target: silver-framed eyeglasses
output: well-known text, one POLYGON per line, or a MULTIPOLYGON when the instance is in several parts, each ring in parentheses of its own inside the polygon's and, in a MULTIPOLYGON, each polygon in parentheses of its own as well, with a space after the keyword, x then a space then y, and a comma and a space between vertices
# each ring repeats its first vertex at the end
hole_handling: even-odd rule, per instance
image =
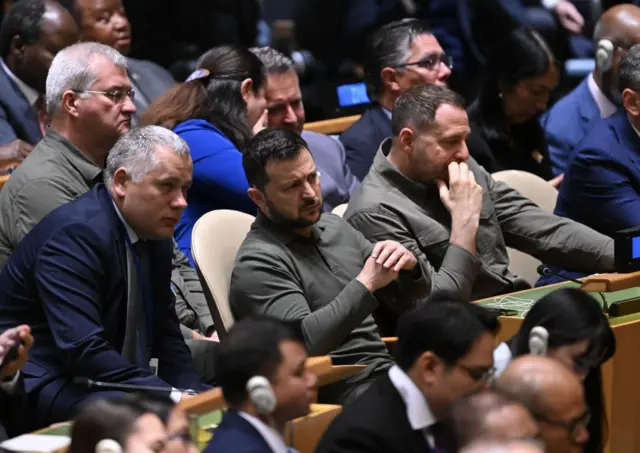
POLYGON ((102 95, 108 98, 113 102, 117 104, 124 102, 127 97, 132 101, 134 100, 135 96, 135 91, 130 88, 124 88, 120 89, 116 89, 108 91, 86 90, 72 90, 76 93, 96 94, 102 95))

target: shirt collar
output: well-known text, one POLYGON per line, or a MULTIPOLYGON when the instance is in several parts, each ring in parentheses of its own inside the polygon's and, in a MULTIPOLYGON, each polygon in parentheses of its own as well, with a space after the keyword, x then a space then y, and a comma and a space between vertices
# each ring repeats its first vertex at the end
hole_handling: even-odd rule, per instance
POLYGON ((63 147, 63 153, 61 153, 69 162, 82 176, 90 187, 94 182, 103 170, 96 163, 72 143, 55 131, 52 127, 48 127, 43 141, 48 142, 54 142, 53 147, 57 149, 58 148, 63 147))
POLYGON ((34 107, 36 104, 40 95, 36 90, 29 86, 18 78, 6 65, 3 59, 0 59, 0 66, 6 73, 9 78, 16 84, 23 95, 31 107, 34 107))
POLYGON ((423 430, 435 424, 437 421, 430 409, 425 396, 407 374, 401 369, 397 365, 393 365, 389 370, 388 375, 393 385, 399 393, 405 405, 409 422, 413 430, 423 430))
POLYGON ((595 101, 599 109, 601 118, 606 118, 616 113, 618 108, 601 90, 596 83, 592 72, 589 76, 587 81, 589 90, 595 101))
POLYGON ((392 111, 391 111, 385 107, 381 105, 381 107, 386 116, 391 120, 392 118, 392 111))
POLYGON ((239 410, 237 414, 243 418, 254 427, 269 446, 273 453, 288 453, 288 449, 281 436, 272 428, 268 426, 258 418, 239 410))
POLYGON ((494 378, 498 377, 502 374, 509 364, 512 359, 512 353, 510 349, 506 343, 502 341, 494 351, 493 355, 495 371, 494 378))
POLYGON ((285 245, 296 240, 304 242, 317 242, 321 239, 326 227, 325 223, 323 218, 325 214, 321 214, 320 219, 312 227, 312 233, 310 238, 306 238, 297 234, 291 229, 284 227, 270 219, 259 210, 254 224, 265 229, 274 237, 285 245))
POLYGON ((398 189, 402 193, 419 206, 423 206, 429 194, 433 191, 437 191, 436 184, 426 184, 413 181, 405 176, 391 163, 387 157, 391 149, 392 142, 392 138, 387 138, 382 143, 374 159, 372 172, 376 173, 398 189))
POLYGON ((112 198, 112 202, 116 212, 120 220, 123 224, 124 225, 128 235, 131 244, 135 244, 139 239, 139 237, 125 219, 121 211, 112 198))

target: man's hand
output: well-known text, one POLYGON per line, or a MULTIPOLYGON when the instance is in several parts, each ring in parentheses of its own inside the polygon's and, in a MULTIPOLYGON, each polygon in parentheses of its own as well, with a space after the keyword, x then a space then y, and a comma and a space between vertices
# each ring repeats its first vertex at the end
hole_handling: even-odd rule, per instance
POLYGON ((194 330, 192 332, 192 339, 197 340, 210 341, 215 342, 220 342, 217 332, 214 331, 210 336, 205 336, 194 330))
POLYGON ((457 245, 474 254, 476 249, 476 238, 482 206, 483 188, 476 183, 474 175, 466 163, 451 162, 448 167, 449 177, 449 186, 442 180, 436 180, 440 194, 440 199, 451 215, 452 221, 452 227, 450 243, 457 245))
POLYGON ((581 33, 584 26, 584 19, 575 6, 568 0, 560 0, 553 9, 563 27, 570 32, 577 34, 581 33))
POLYGON ((253 128, 253 134, 255 135, 259 132, 267 127, 268 111, 266 108, 256 123, 253 128))
POLYGON ((0 362, 4 361, 7 354, 13 346, 21 340, 25 343, 19 347, 17 358, 9 363, 4 368, 0 376, 1 381, 13 375, 25 366, 27 361, 29 352, 34 342, 34 340, 30 332, 30 327, 26 325, 22 325, 4 332, 0 336, 0 362))
POLYGON ((374 248, 371 255, 366 261, 362 270, 356 278, 372 293, 381 288, 385 287, 391 282, 397 279, 399 271, 404 270, 412 270, 415 266, 417 262, 416 258, 411 252, 395 241, 382 241, 375 244, 374 248))
POLYGON ((565 173, 561 174, 548 181, 554 188, 559 189, 560 186, 564 178, 564 174, 565 173))
POLYGON ((27 157, 32 150, 33 146, 21 140, 18 139, 4 145, 0 145, 0 166, 5 166, 12 163, 19 164, 27 157))

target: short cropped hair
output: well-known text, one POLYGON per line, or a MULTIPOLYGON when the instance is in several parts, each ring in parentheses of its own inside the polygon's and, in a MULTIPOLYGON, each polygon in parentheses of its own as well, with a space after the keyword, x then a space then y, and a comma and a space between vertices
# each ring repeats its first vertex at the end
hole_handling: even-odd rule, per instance
POLYGON ((252 138, 244 152, 242 160, 243 166, 247 180, 250 186, 263 190, 269 180, 266 170, 267 164, 272 161, 278 161, 292 159, 299 155, 302 149, 308 149, 308 144, 300 135, 293 131, 285 129, 275 128, 268 128, 262 130, 252 138))
POLYGON ((497 317, 481 306, 471 303, 440 300, 405 313, 399 320, 397 329, 398 340, 395 346, 395 359, 398 366, 405 371, 409 370, 423 353, 429 351, 435 354, 448 365, 452 365, 469 352, 477 339, 482 335, 486 333, 496 334, 499 329, 499 323, 497 317))
POLYGON ((417 19, 402 19, 385 25, 373 32, 366 42, 364 67, 365 73, 365 80, 370 98, 374 99, 381 94, 383 87, 380 73, 384 67, 394 67, 406 63, 410 55, 411 45, 418 36, 426 34, 432 34, 425 23, 417 19))
POLYGON ((39 38, 41 29, 41 21, 46 9, 45 0, 22 0, 13 3, 7 11, 0 27, 0 53, 2 58, 6 58, 9 52, 12 39, 18 35, 25 44, 33 44, 37 42, 39 38))
POLYGON ((274 377, 277 370, 282 361, 280 346, 283 341, 295 341, 304 346, 301 337, 301 331, 290 324, 276 319, 263 316, 253 315, 237 322, 229 331, 226 340, 220 343, 215 355, 215 366, 217 383, 222 389, 225 400, 232 406, 238 406, 246 402, 248 395, 246 388, 247 383, 253 376, 263 376, 270 380, 274 377))
POLYGON ((629 50, 621 59, 619 74, 619 88, 621 92, 628 88, 636 91, 640 91, 640 44, 636 44, 629 49, 629 50))
POLYGON ((292 60, 282 53, 270 47, 254 47, 249 50, 260 59, 265 68, 268 73, 272 73, 279 74, 291 71, 295 71, 295 66, 292 60))
POLYGON ((448 104, 463 110, 465 109, 463 97, 448 88, 438 85, 433 84, 431 85, 421 85, 415 86, 399 96, 394 105, 392 119, 392 133, 394 137, 398 137, 402 129, 409 127, 422 131, 428 130, 434 123, 437 110, 441 105, 448 104))
POLYGON ((157 168, 158 162, 156 153, 159 146, 164 146, 171 149, 181 157, 190 156, 189 148, 185 141, 172 131, 159 126, 146 126, 141 128, 134 129, 120 137, 108 155, 104 172, 104 180, 107 187, 111 186, 115 172, 120 168, 125 168, 132 181, 139 182, 151 171, 157 168))
POLYGON ((80 91, 89 89, 99 77, 94 68, 95 64, 102 59, 106 59, 115 65, 127 69, 127 63, 126 58, 116 50, 103 44, 92 42, 83 42, 69 46, 58 53, 53 60, 46 81, 46 95, 47 111, 50 116, 54 115, 61 106, 63 94, 69 90, 76 90, 80 91))

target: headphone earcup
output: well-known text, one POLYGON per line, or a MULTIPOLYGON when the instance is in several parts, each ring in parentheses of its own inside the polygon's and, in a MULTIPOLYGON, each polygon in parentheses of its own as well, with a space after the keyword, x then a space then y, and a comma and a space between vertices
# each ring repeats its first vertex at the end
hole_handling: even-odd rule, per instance
POLYGON ((277 401, 269 380, 262 376, 253 376, 247 383, 246 388, 251 401, 259 413, 265 415, 270 414, 275 410, 277 401))
POLYGON ((546 356, 548 351, 548 344, 549 334, 545 327, 537 326, 530 331, 529 338, 529 354, 535 355, 546 356))
POLYGON ((122 448, 119 443, 112 439, 102 439, 97 443, 95 448, 94 453, 123 453, 122 448))
POLYGON ((595 55, 596 65, 598 69, 605 72, 611 69, 613 62, 615 46, 609 39, 603 39, 598 42, 596 51, 595 55))

